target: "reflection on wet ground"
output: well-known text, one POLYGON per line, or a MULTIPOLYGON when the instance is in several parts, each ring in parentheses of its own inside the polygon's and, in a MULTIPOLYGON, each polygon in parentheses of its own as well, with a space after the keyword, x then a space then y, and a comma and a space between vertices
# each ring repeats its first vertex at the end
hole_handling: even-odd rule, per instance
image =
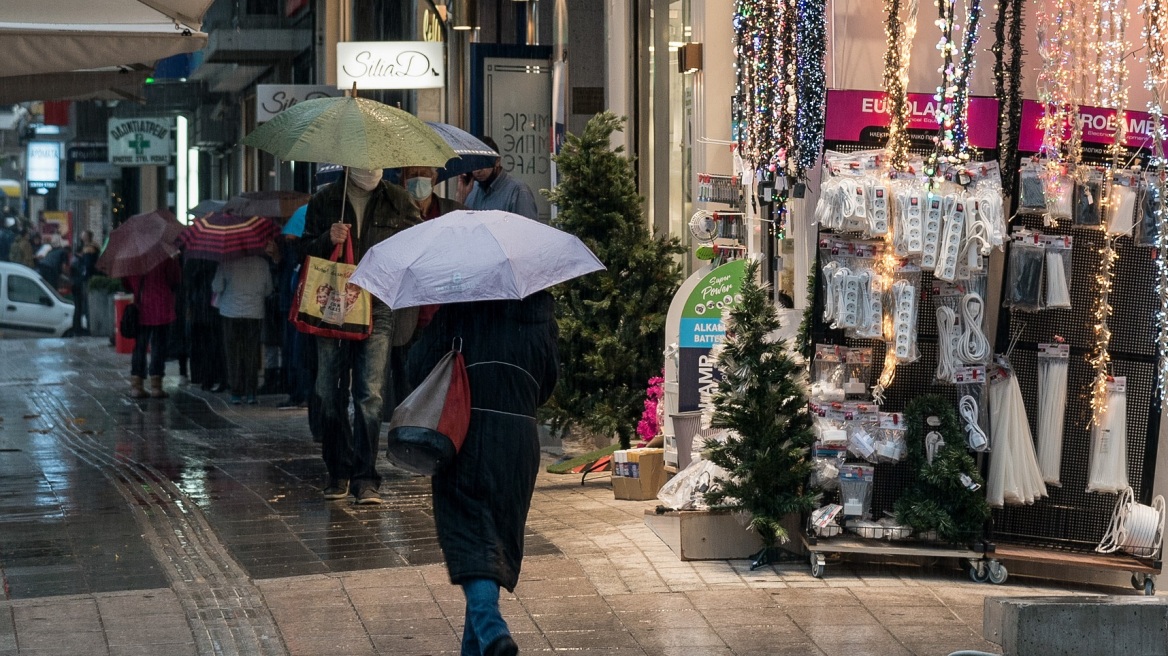
MULTIPOLYGON (((428 479, 412 476, 381 462, 383 506, 355 506, 346 501, 325 501, 319 496, 325 473, 303 411, 280 411, 272 407, 281 397, 264 397, 262 406, 229 406, 223 397, 184 387, 171 388, 171 399, 134 401, 126 398, 128 356, 115 354, 102 339, 0 342, 0 564, 6 599, 166 587, 168 580, 253 579, 436 563, 442 561, 434 531, 428 479)), ((557 553, 555 547, 536 533, 526 539, 530 555, 557 553)))

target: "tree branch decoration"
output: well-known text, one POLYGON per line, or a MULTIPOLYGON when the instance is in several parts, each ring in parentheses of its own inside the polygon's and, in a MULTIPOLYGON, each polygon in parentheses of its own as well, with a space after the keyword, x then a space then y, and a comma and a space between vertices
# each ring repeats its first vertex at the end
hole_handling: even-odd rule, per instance
POLYGON ((991 514, 983 493, 976 488, 984 484, 975 461, 967 451, 960 423, 951 403, 939 395, 926 395, 915 398, 905 409, 907 455, 906 464, 909 471, 917 472, 917 478, 893 506, 898 521, 910 525, 918 534, 935 530, 942 541, 953 543, 967 542, 980 535, 984 524, 991 514), (925 453, 925 440, 930 431, 939 433, 944 443, 929 462, 925 453), (927 417, 935 417, 940 421, 937 426, 926 425, 927 417))

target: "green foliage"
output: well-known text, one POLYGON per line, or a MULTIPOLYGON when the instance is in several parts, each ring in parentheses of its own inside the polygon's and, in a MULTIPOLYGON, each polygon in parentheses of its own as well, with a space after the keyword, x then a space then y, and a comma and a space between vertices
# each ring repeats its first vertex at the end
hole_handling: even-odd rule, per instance
POLYGON ((93 275, 88 282, 88 289, 93 292, 112 294, 123 291, 123 286, 121 280, 100 275, 93 275))
POLYGON ((622 448, 628 448, 643 407, 646 380, 660 372, 663 365, 664 327, 668 308, 681 281, 681 269, 675 257, 683 252, 676 239, 652 238, 644 218, 642 198, 637 194, 633 164, 620 148, 610 148, 610 134, 621 129, 624 119, 607 112, 592 117, 581 135, 569 135, 559 155, 555 157, 560 182, 546 194, 559 210, 553 225, 580 238, 606 266, 606 270, 569 281, 552 289, 557 301, 561 376, 547 411, 556 429, 574 424, 603 435, 618 435, 622 448))
POLYGON ((777 312, 766 289, 757 282, 758 262, 751 262, 747 266, 741 292, 742 302, 730 311, 725 339, 718 352, 717 364, 722 376, 712 400, 714 410, 711 425, 733 431, 728 441, 709 445, 709 459, 732 475, 720 487, 705 495, 708 504, 749 511, 753 516, 752 525, 768 547, 790 539, 780 522, 789 514, 810 511, 815 507, 819 495, 805 485, 812 468, 810 449, 815 440, 803 379, 805 370, 789 354, 784 343, 770 341, 769 335, 780 327, 777 312))
POLYGON ((893 506, 898 520, 911 526, 919 533, 936 530, 941 539, 948 542, 968 542, 980 536, 985 522, 990 517, 990 510, 982 492, 968 490, 959 478, 964 473, 979 485, 984 484, 975 461, 967 451, 961 425, 951 403, 939 395, 926 395, 914 399, 905 409, 907 452, 906 464, 909 470, 918 472, 917 479, 893 506), (925 438, 930 431, 937 431, 946 445, 936 453, 932 464, 928 464, 925 453, 925 438), (931 415, 941 420, 939 426, 926 426, 925 421, 931 415))

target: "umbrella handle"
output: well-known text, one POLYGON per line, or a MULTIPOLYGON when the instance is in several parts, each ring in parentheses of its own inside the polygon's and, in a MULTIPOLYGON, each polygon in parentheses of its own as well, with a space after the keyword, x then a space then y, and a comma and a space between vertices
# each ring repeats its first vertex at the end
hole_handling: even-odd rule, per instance
POLYGON ((344 250, 344 263, 349 264, 354 264, 354 254, 351 235, 347 235, 344 243, 335 245, 331 255, 330 260, 337 262, 342 255, 342 247, 344 250))

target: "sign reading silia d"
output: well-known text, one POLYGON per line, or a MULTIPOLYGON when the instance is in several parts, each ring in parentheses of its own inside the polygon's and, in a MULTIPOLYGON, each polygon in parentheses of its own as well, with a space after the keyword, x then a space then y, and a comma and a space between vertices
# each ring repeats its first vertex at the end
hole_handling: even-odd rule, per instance
POLYGON ((172 133, 174 122, 173 118, 126 118, 122 119, 110 119, 108 123, 108 151, 110 164, 122 166, 164 166, 169 164, 174 152, 172 133))
POLYGON ((269 120, 282 111, 304 100, 340 96, 342 92, 338 89, 327 85, 260 84, 256 86, 256 122, 261 123, 269 120))
POLYGON ((420 89, 441 88, 445 86, 445 74, 443 43, 438 42, 414 41, 408 42, 341 42, 337 44, 337 87, 343 90, 349 90, 355 83, 358 89, 420 89))

